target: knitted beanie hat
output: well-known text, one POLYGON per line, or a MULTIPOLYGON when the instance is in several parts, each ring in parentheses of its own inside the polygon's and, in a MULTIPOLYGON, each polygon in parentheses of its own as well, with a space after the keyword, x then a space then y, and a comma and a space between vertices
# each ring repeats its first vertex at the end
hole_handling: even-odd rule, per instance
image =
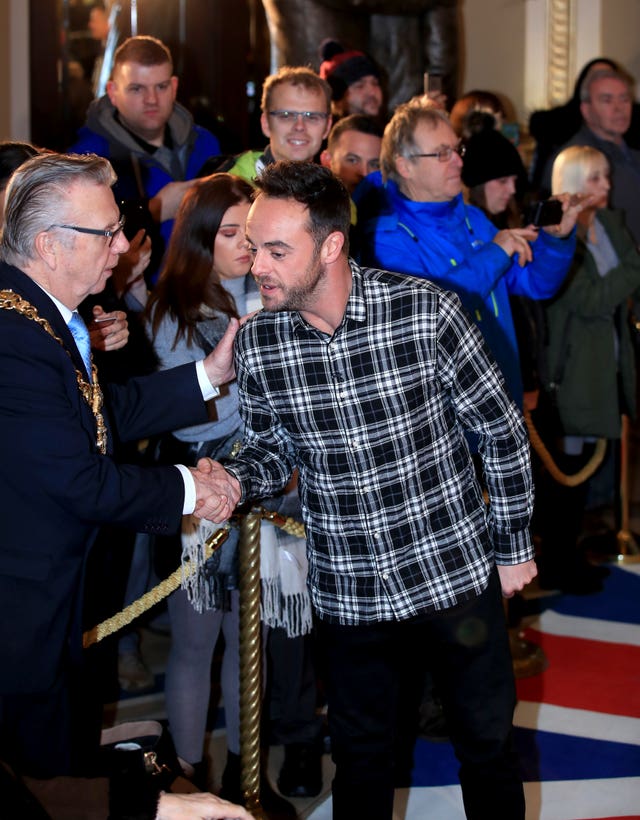
POLYGON ((514 144, 493 127, 474 134, 467 140, 462 173, 462 180, 467 187, 471 188, 495 179, 515 175, 520 180, 526 179, 526 172, 521 158, 514 144))
POLYGON ((334 40, 326 40, 321 44, 320 51, 322 61, 319 72, 320 76, 328 82, 331 87, 333 99, 337 101, 341 100, 350 85, 366 76, 372 75, 379 79, 380 75, 379 69, 372 59, 360 51, 352 50, 347 50, 338 42, 334 40))

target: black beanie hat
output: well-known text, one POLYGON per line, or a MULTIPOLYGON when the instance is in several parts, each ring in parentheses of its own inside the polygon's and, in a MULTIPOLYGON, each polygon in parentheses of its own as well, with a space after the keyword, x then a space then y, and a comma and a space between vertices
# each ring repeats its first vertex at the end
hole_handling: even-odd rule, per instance
POLYGON ((471 188, 495 179, 515 175, 520 182, 526 180, 526 171, 520 155, 513 143, 494 128, 489 128, 474 134, 467 140, 462 172, 462 180, 467 187, 471 188))
POLYGON ((332 90, 333 100, 338 101, 342 99, 349 86, 363 77, 372 75, 379 79, 380 73, 374 61, 362 52, 354 50, 347 50, 338 42, 334 40, 326 40, 321 44, 320 51, 322 61, 319 72, 320 76, 328 82, 332 90))

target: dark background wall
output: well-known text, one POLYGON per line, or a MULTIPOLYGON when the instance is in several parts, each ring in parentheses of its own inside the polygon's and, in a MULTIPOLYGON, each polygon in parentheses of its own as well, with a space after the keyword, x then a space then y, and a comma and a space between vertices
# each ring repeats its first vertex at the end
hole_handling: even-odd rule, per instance
MULTIPOLYGON (((178 100, 194 112, 197 121, 215 131, 221 139, 223 150, 232 152, 248 146, 260 147, 265 139, 260 134, 258 122, 259 96, 262 81, 269 72, 269 50, 267 29, 261 0, 171 0, 137 0, 138 33, 157 36, 171 49, 179 82, 178 100), (258 97, 247 95, 252 83, 258 97)), ((73 140, 77 129, 82 123, 91 95, 88 80, 79 75, 77 57, 93 45, 81 32, 86 20, 86 11, 82 3, 74 3, 70 0, 29 0, 31 25, 30 36, 31 62, 32 140, 36 144, 63 151, 73 140)), ((130 35, 130 0, 123 0, 118 22, 123 36, 130 35)))

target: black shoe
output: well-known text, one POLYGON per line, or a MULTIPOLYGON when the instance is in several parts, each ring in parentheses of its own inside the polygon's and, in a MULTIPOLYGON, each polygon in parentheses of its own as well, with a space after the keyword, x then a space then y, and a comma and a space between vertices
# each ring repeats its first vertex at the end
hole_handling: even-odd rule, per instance
POLYGON ((243 805, 243 797, 241 785, 241 770, 240 755, 228 751, 226 764, 222 775, 221 782, 220 797, 232 803, 243 805))
MULTIPOLYGON (((297 813, 294 806, 274 791, 263 769, 260 778, 260 805, 270 820, 297 820, 297 813)), ((240 755, 228 752, 226 765, 222 777, 220 797, 233 803, 244 806, 245 802, 241 786, 241 774, 240 755)))
POLYGON ((441 701, 436 697, 432 691, 424 693, 419 709, 418 726, 418 733, 420 737, 432 742, 444 742, 449 740, 449 732, 441 701))
POLYGON ((290 744, 285 746, 284 761, 280 771, 277 783, 280 792, 289 797, 304 798, 317 796, 322 791, 322 775, 321 754, 319 746, 315 744, 290 744))
POLYGON ((209 792, 209 770, 208 761, 204 759, 196 763, 191 764, 178 758, 178 759, 184 778, 188 780, 201 792, 209 792))

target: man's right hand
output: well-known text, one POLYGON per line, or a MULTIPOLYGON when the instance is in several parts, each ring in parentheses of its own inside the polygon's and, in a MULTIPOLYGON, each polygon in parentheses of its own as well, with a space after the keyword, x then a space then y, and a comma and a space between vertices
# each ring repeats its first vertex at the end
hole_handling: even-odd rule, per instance
POLYGON ((204 458, 199 460, 196 468, 190 468, 196 486, 196 503, 194 514, 213 523, 224 523, 232 514, 241 497, 241 490, 240 485, 236 478, 229 474, 220 463, 204 458))
POLYGON ((533 254, 530 242, 534 242, 539 234, 535 228, 517 228, 515 229, 507 229, 499 231, 494 237, 492 241, 499 246, 511 257, 517 254, 519 266, 523 267, 533 260, 533 254))

